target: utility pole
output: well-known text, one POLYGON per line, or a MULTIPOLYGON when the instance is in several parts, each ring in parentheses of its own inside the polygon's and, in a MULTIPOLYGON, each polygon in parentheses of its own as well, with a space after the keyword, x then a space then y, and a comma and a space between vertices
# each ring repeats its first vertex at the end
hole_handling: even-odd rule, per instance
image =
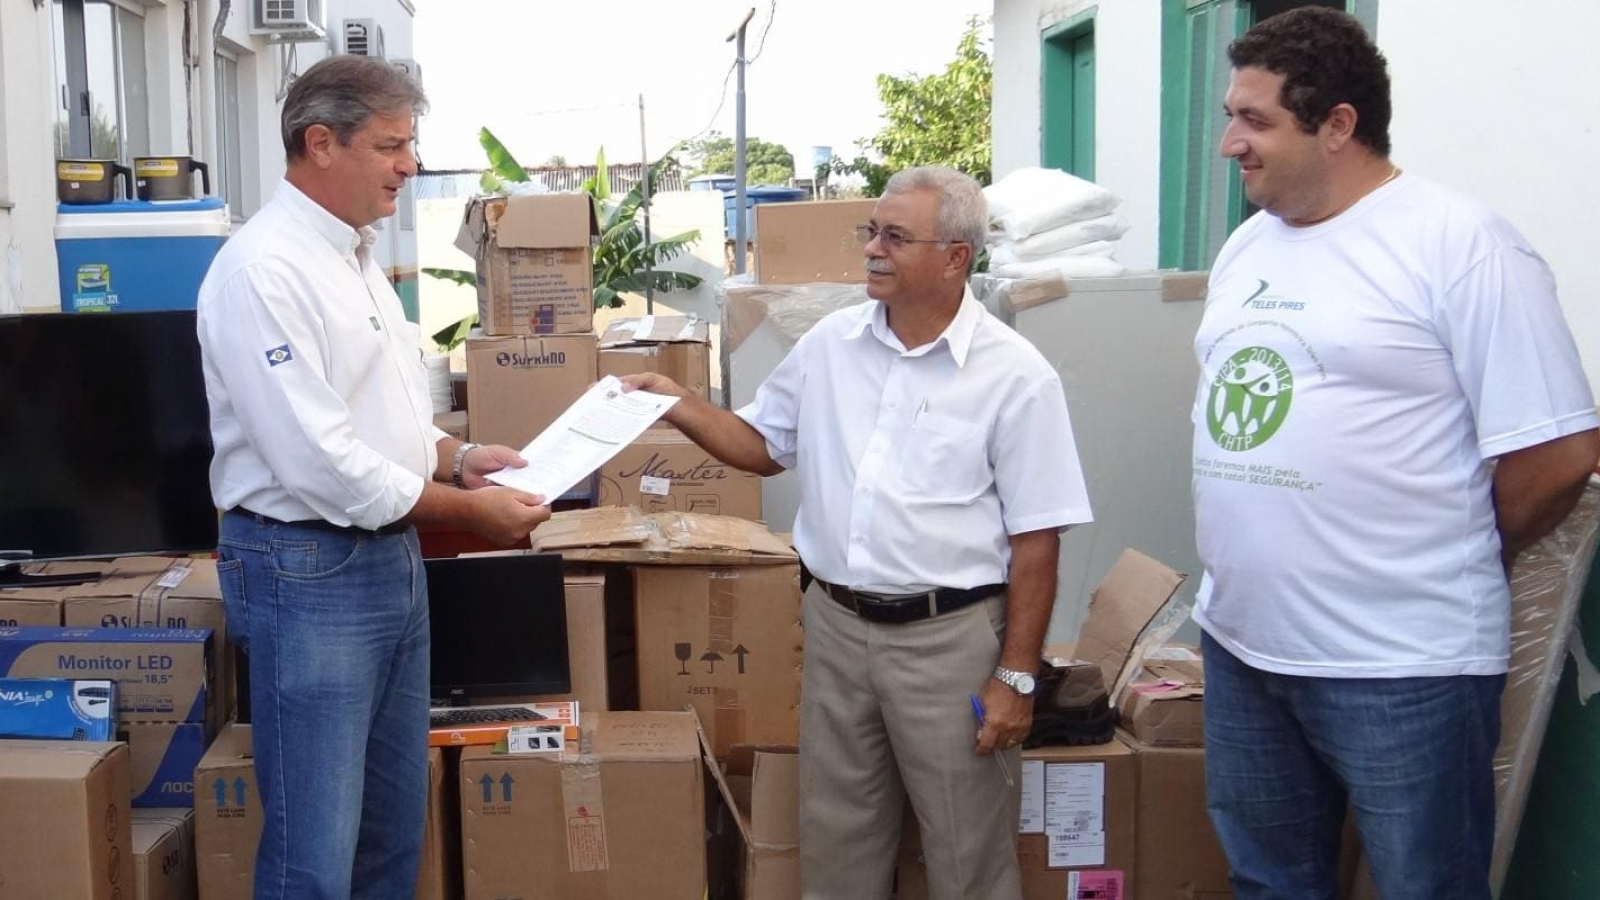
MULTIPOLYGON (((642 92, 638 97, 641 149, 641 157, 643 168, 643 247, 648 248, 651 243, 651 234, 650 211, 653 188, 651 181, 651 165, 646 148, 645 131, 645 111, 642 92)), ((645 257, 645 264, 647 315, 653 315, 653 281, 652 259, 647 250, 645 257)))
POLYGON ((737 70, 735 153, 735 243, 734 274, 743 274, 745 269, 747 234, 746 183, 745 84, 745 40, 746 30, 756 11, 752 7, 734 32, 726 41, 737 41, 735 66, 737 70))

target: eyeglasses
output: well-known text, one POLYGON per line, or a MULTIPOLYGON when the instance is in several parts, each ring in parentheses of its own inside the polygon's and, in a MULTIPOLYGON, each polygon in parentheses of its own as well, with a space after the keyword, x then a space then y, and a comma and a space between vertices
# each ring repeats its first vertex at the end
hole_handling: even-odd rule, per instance
POLYGON ((916 239, 895 228, 880 229, 873 224, 863 224, 855 227, 854 232, 858 242, 864 246, 871 243, 875 239, 879 239, 885 248, 891 251, 896 251, 909 244, 931 244, 946 245, 967 242, 958 240, 940 239, 916 239))

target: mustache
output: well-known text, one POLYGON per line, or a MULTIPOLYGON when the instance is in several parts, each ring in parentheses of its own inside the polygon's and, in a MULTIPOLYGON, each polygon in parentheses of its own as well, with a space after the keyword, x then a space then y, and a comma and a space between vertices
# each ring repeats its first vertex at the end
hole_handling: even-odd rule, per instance
POLYGON ((888 260, 869 258, 865 260, 865 267, 868 272, 879 274, 892 274, 892 266, 888 260))

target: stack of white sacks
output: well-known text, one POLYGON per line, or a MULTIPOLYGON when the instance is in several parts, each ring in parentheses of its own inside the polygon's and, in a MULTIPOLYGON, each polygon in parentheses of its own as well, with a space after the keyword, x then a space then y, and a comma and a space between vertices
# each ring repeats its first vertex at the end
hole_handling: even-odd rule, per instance
POLYGON ((1121 199, 1109 190, 1056 169, 1026 168, 1015 171, 984 190, 991 222, 988 244, 991 274, 1009 278, 1065 277, 1069 279, 1121 276, 1126 268, 1113 258, 1118 241, 1130 226, 1126 219, 1114 212, 1121 199))

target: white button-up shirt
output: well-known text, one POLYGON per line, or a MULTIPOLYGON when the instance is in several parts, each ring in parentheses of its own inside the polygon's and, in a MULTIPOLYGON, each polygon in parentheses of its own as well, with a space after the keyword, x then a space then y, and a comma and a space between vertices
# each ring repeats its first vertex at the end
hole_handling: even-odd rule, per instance
POLYGON ((414 506, 437 464, 437 441, 445 435, 434 427, 417 326, 405 320, 398 297, 370 255, 377 235, 369 228, 355 230, 284 180, 273 198, 223 246, 203 282, 198 298, 198 324, 215 452, 209 476, 215 504, 224 509, 238 507, 286 521, 314 519, 371 529, 399 520, 414 506))
POLYGON ((1009 535, 1088 522, 1092 517, 1061 383, 1054 370, 1031 344, 993 317, 968 292, 954 320, 934 342, 908 351, 889 327, 883 305, 873 301, 831 314, 806 333, 738 415, 764 436, 770 456, 799 477, 801 498, 793 537, 808 568, 823 581, 871 591, 898 593, 940 587, 966 588, 1008 581, 1009 535))

